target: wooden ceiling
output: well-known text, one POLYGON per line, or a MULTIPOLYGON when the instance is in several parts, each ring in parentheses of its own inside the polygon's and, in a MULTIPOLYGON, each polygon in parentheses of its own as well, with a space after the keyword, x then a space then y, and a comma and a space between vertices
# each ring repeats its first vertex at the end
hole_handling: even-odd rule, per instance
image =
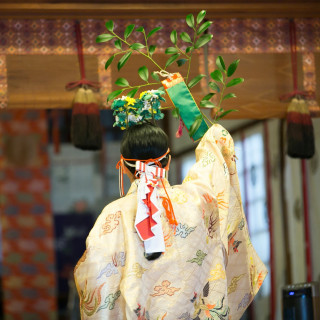
POLYGON ((187 14, 191 12, 197 12, 201 9, 206 9, 208 18, 251 17, 320 17, 320 0, 309 0, 305 1, 301 0, 231 0, 227 1, 221 0, 202 0, 199 2, 188 0, 165 0, 159 1, 141 0, 137 1, 129 0, 113 0, 109 1, 103 0, 70 0, 66 1, 60 0, 36 0, 32 1, 18 0, 14 1, 8 0, 1 0, 0 7, 0 18, 112 18, 116 19, 123 18, 130 18, 134 17, 139 18, 183 18, 187 14))
MULTIPOLYGON (((7 55, 9 96, 9 108, 46 109, 61 109, 70 108, 75 92, 65 91, 65 84, 79 78, 78 58, 74 55, 7 55)), ((227 65, 237 58, 241 60, 237 74, 242 76, 246 79, 244 84, 238 86, 232 90, 228 89, 228 92, 235 92, 238 98, 226 100, 222 106, 227 110, 231 108, 240 111, 231 113, 227 118, 232 119, 238 118, 249 119, 281 118, 285 116, 288 103, 279 101, 280 96, 292 90, 292 82, 290 53, 283 54, 257 54, 253 55, 241 54, 223 54, 227 65)), ((126 77, 132 86, 141 83, 137 74, 137 66, 145 64, 140 55, 133 55, 127 64, 125 70, 117 71, 116 63, 111 65, 110 81, 113 85, 112 91, 120 88, 113 84, 118 77, 126 77)), ((88 78, 94 81, 99 81, 97 73, 98 65, 96 56, 86 55, 85 60, 88 78)), ((202 97, 208 93, 208 89, 202 81, 200 85, 195 86, 191 91, 198 105, 202 97)), ((200 56, 195 55, 190 74, 190 79, 199 73, 200 56)), ((303 87, 302 57, 299 53, 298 60, 298 87, 303 87)), ((156 60, 163 63, 167 60, 163 53, 156 55, 156 60)), ((167 96, 167 103, 163 104, 164 107, 172 107, 170 100, 167 96)), ((176 71, 171 65, 167 71, 172 72, 176 71)), ((153 65, 146 64, 151 71, 153 65)), ((320 66, 317 70, 317 76, 320 71, 320 66)), ((186 70, 179 70, 184 74, 186 70)), ((160 86, 158 84, 154 89, 160 86)))

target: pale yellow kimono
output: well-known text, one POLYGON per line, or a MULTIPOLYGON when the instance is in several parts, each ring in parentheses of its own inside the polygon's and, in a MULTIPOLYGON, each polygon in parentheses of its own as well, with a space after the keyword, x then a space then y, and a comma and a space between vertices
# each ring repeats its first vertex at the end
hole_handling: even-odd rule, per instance
MULTIPOLYGON (((137 200, 137 179, 132 185, 126 196, 106 206, 98 218, 87 239, 87 249, 75 268, 75 278, 79 294, 82 319, 163 319, 167 320, 184 319, 239 319, 258 291, 267 273, 266 269, 254 250, 249 238, 246 220, 243 211, 235 162, 234 145, 230 135, 221 125, 213 125, 205 135, 196 150, 196 163, 190 170, 183 184, 171 187, 166 181, 166 190, 171 200, 178 224, 175 233, 164 212, 162 216, 162 225, 165 239, 166 251, 157 260, 149 261, 144 258, 144 247, 134 228, 137 200)), ((167 197, 164 189, 160 187, 161 197, 167 197)))

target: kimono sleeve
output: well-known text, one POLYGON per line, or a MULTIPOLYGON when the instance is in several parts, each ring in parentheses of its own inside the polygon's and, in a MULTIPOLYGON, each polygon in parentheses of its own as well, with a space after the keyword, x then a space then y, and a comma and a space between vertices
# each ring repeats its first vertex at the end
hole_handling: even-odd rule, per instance
POLYGON ((122 270, 125 265, 125 260, 126 256, 124 246, 124 239, 121 218, 122 212, 113 205, 110 205, 105 208, 97 220, 86 241, 86 250, 76 266, 74 272, 75 280, 80 300, 80 307, 81 319, 123 319, 122 309, 123 300, 120 290, 120 283, 122 276, 122 270))
POLYGON ((230 309, 230 316, 234 319, 239 319, 258 291, 262 284, 267 274, 267 270, 254 249, 250 240, 245 216, 243 211, 239 184, 235 161, 234 142, 228 131, 219 125, 213 125, 207 132, 196 149, 196 163, 190 170, 183 184, 191 184, 203 188, 207 188, 211 192, 211 196, 216 198, 218 204, 219 220, 220 238, 226 250, 227 256, 225 257, 228 299, 228 305, 230 309), (241 286, 235 285, 241 277, 241 286))
POLYGON ((189 171, 183 183, 184 187, 190 184, 202 190, 202 194, 206 190, 204 197, 215 197, 218 204, 219 214, 220 236, 226 250, 228 252, 228 235, 227 230, 230 193, 230 175, 236 172, 234 160, 234 145, 233 140, 229 132, 220 125, 215 124, 207 131, 196 149, 196 162, 189 171))

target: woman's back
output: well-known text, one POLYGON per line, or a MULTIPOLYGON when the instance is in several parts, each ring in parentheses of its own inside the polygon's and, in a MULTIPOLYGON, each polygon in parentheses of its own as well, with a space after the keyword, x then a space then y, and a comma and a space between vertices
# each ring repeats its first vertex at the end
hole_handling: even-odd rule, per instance
POLYGON ((234 159, 233 141, 228 132, 218 125, 214 125, 204 136, 196 151, 197 162, 191 169, 183 184, 171 187, 166 180, 158 181, 159 194, 162 204, 161 221, 166 250, 157 260, 149 261, 144 257, 144 246, 135 229, 135 218, 137 210, 137 191, 138 179, 133 183, 126 197, 120 199, 107 206, 99 217, 87 240, 87 251, 75 269, 75 276, 81 300, 81 311, 83 319, 227 319, 239 319, 261 285, 266 273, 266 269, 257 256, 249 240, 245 218, 243 213, 234 159), (169 220, 173 210, 178 226, 172 225, 169 220))

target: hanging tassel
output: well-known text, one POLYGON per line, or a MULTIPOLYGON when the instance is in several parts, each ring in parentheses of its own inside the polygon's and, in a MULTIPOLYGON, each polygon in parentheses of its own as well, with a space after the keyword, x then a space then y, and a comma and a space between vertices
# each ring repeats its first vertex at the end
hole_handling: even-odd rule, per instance
POLYGON ((92 90, 91 89, 87 89, 88 102, 86 110, 87 120, 87 139, 86 150, 101 150, 102 146, 102 130, 100 118, 100 109, 95 96, 92 90))
POLYGON ((85 150, 100 150, 102 147, 102 129, 100 121, 100 109, 96 98, 92 90, 87 88, 89 87, 97 89, 101 86, 99 83, 90 81, 86 79, 85 70, 80 23, 77 21, 75 24, 76 41, 80 71, 81 76, 81 80, 67 83, 66 88, 68 91, 78 87, 73 103, 73 107, 71 127, 71 140, 76 147, 85 150))
POLYGON ((85 112, 86 100, 86 93, 84 87, 77 90, 73 103, 73 106, 71 124, 71 138, 72 142, 76 147, 81 149, 86 143, 87 121, 85 112))
POLYGON ((297 52, 296 29, 294 20, 290 20, 289 24, 290 30, 291 57, 293 81, 293 91, 291 94, 293 97, 287 111, 287 144, 288 148, 287 152, 290 157, 297 158, 311 158, 314 154, 315 150, 314 143, 314 135, 312 122, 307 104, 304 99, 298 99, 297 97, 307 96, 307 93, 298 91, 298 83, 297 60, 297 52))
POLYGON ((287 113, 287 145, 288 149, 287 152, 290 157, 297 158, 311 158, 314 154, 315 150, 314 139, 314 134, 312 122, 306 101, 302 99, 293 98, 289 105, 287 113))
POLYGON ((73 104, 72 120, 71 125, 71 136, 73 144, 78 148, 85 150, 100 150, 102 147, 102 130, 100 120, 100 113, 99 106, 97 102, 94 94, 91 89, 79 88, 76 93, 73 104))

